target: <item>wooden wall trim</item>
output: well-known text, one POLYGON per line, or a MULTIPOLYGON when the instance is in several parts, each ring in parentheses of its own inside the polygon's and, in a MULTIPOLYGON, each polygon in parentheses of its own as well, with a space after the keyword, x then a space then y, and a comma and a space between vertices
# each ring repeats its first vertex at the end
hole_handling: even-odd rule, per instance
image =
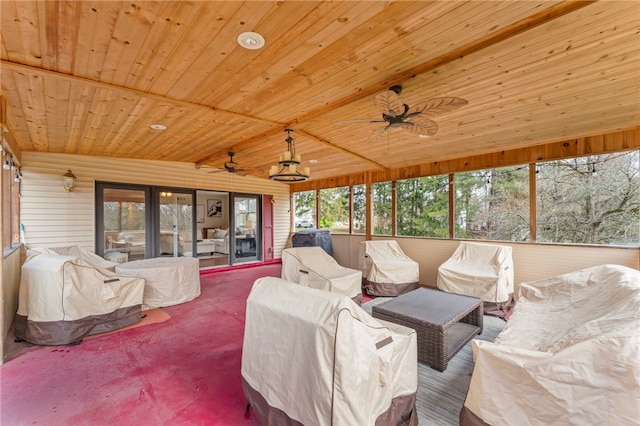
POLYGON ((633 128, 606 134, 566 140, 523 148, 423 164, 396 169, 391 169, 361 173, 291 184, 290 191, 295 192, 366 184, 370 175, 370 183, 390 181, 419 177, 471 171, 497 167, 526 164, 583 156, 631 150, 640 148, 640 125, 633 128))

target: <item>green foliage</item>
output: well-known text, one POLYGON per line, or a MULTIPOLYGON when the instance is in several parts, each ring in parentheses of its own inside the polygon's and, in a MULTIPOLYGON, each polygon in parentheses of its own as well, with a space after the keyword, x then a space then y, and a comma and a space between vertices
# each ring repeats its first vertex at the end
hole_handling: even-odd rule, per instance
POLYGON ((397 182, 397 235, 416 236, 423 236, 444 238, 448 237, 448 176, 442 175, 402 180, 397 182))

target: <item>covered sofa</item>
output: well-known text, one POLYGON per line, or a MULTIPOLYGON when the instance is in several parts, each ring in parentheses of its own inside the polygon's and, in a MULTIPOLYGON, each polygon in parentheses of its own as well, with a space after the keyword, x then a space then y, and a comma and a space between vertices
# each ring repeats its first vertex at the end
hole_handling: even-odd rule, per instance
POLYGON ((376 240, 374 241, 361 241, 359 249, 359 268, 362 272, 364 289, 366 293, 372 296, 397 296, 415 289, 419 288, 419 265, 402 251, 396 240, 376 240))
POLYGON ((342 266, 322 248, 317 246, 297 247, 283 249, 281 257, 282 261, 281 278, 305 286, 346 295, 359 304, 362 299, 362 272, 342 266))
POLYGON ((514 280, 514 266, 511 246, 471 242, 460 242, 453 254, 438 268, 437 287, 443 291, 477 297, 483 300, 485 314, 504 316, 513 304, 514 280))
POLYGON ((29 251, 27 258, 22 267, 18 305, 15 323, 15 337, 32 343, 43 345, 61 345, 79 342, 86 336, 113 330, 139 322, 141 318, 141 308, 145 283, 144 279, 119 275, 103 267, 108 265, 99 260, 99 256, 86 252, 82 255, 72 255, 84 249, 75 248, 41 249, 37 251, 29 251), (59 254, 55 251, 65 252, 70 254, 59 254))
POLYGON ((344 295, 308 288, 273 277, 266 277, 256 280, 247 300, 246 316, 241 371, 243 391, 260 422, 265 425, 417 425, 416 399, 417 389, 417 351, 416 334, 413 329, 375 319, 344 295))
POLYGON ((521 284, 513 313, 503 330, 493 342, 474 340, 472 344, 475 364, 470 386, 460 417, 461 425, 636 425, 640 416, 640 271, 617 265, 602 265, 534 282, 521 284))

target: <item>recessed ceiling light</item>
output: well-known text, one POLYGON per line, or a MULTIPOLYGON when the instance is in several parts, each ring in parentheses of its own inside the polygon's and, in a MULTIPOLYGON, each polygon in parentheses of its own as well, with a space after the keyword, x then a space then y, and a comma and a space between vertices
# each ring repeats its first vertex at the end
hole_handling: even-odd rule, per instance
POLYGON ((165 130, 168 128, 164 125, 160 124, 154 124, 150 125, 150 128, 156 130, 165 130))
POLYGON ((421 138, 428 138, 431 136, 427 134, 419 134, 418 136, 421 138))
POLYGON ((239 45, 247 49, 255 50, 261 48, 265 45, 265 41, 263 37, 259 34, 254 32, 244 32, 239 35, 237 39, 239 45))
POLYGON ((314 159, 312 159, 308 161, 310 162, 308 163, 316 164, 314 163, 318 163, 318 160, 314 159))

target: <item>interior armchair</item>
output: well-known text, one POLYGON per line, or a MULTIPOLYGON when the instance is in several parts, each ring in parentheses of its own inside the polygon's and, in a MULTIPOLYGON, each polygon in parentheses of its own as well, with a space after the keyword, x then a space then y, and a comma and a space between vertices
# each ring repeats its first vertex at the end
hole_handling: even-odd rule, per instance
POLYGON ((213 242, 214 246, 214 252, 219 253, 225 254, 229 254, 229 230, 227 226, 223 226, 219 227, 211 228, 203 227, 202 232, 203 238, 213 242))

